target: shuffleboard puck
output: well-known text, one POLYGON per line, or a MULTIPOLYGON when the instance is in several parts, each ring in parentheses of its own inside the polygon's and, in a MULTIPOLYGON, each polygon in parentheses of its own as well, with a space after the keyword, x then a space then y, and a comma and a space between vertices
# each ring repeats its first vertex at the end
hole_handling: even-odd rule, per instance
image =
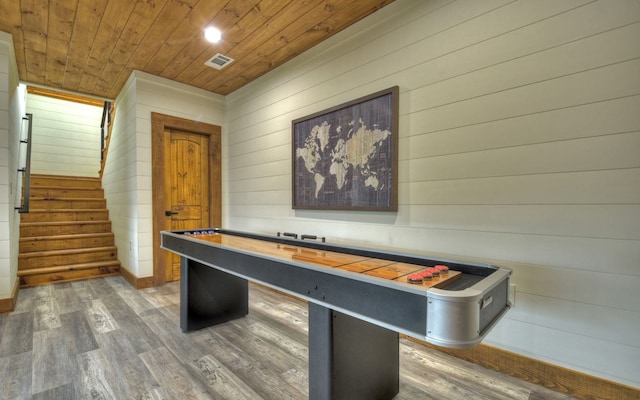
POLYGON ((433 274, 429 271, 428 270, 424 270, 420 272, 420 274, 423 278, 423 280, 430 280, 433 278, 433 274))
POLYGON ((433 267, 438 270, 440 273, 441 274, 447 274, 449 272, 449 268, 447 266, 443 265, 437 265, 433 267))
POLYGON ((412 274, 407 277, 407 281, 410 283, 415 284, 421 284, 423 281, 423 277, 421 274, 415 273, 417 274, 412 274))

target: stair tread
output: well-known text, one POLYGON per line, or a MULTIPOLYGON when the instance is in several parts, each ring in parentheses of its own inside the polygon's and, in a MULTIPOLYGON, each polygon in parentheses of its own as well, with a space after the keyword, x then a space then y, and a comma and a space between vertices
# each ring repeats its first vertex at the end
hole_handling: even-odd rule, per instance
POLYGON ((61 176, 57 176, 39 175, 31 174, 31 186, 39 186, 43 184, 43 182, 47 183, 50 187, 53 183, 56 187, 58 182, 63 183, 71 181, 74 182, 84 182, 92 184, 101 184, 100 178, 82 177, 61 176))
POLYGON ((50 213, 73 212, 94 212, 107 211, 107 209, 84 208, 83 209, 77 208, 69 209, 71 208, 63 208, 59 209, 41 209, 29 210, 29 213, 50 213))
POLYGON ((91 201, 105 201, 104 197, 75 197, 53 196, 30 196, 30 201, 46 202, 53 201, 70 201, 74 202, 91 201))
POLYGON ((77 180, 83 180, 98 181, 101 179, 97 177, 83 176, 60 175, 38 174, 34 173, 30 176, 35 179, 41 178, 44 179, 55 179, 66 180, 70 179, 77 180))
POLYGON ((46 225, 70 225, 93 224, 100 224, 109 223, 109 220, 86 220, 82 221, 47 221, 29 222, 19 223, 23 227, 28 227, 46 225))
POLYGON ((110 246, 95 247, 79 248, 70 249, 52 250, 21 253, 17 257, 19 258, 28 258, 41 257, 53 255, 70 255, 79 253, 83 253, 104 251, 108 251, 117 250, 117 246, 114 245, 110 246))
MULTIPOLYGON (((110 211, 105 208, 101 208, 99 209, 84 209, 80 210, 66 209, 40 209, 30 210, 28 214, 23 214, 23 218, 28 219, 40 219, 48 215, 55 215, 73 217, 74 215, 78 216, 83 215, 89 215, 85 221, 97 221, 92 218, 101 215, 106 215, 105 221, 108 220, 108 215, 110 211), (29 214, 33 215, 31 218, 29 214)), ((63 222, 63 220, 57 222, 63 222)), ((81 221, 80 219, 75 221, 81 221)), ((31 222, 37 222, 36 220, 31 222)), ((46 220, 41 222, 46 222, 46 220)))
POLYGON ((49 185, 38 185, 40 186, 35 186, 39 189, 59 189, 80 190, 101 190, 104 188, 98 187, 85 187, 69 186, 49 185))
POLYGON ((53 235, 46 235, 40 236, 24 237, 20 238, 20 241, 27 241, 50 240, 75 239, 88 238, 95 237, 114 236, 113 232, 98 232, 94 233, 83 233, 75 234, 53 235))
POLYGON ((17 271, 17 276, 33 275, 45 273, 73 270, 96 268, 107 266, 121 266, 120 260, 106 260, 104 261, 100 261, 84 263, 72 264, 51 267, 37 268, 21 270, 17 271))

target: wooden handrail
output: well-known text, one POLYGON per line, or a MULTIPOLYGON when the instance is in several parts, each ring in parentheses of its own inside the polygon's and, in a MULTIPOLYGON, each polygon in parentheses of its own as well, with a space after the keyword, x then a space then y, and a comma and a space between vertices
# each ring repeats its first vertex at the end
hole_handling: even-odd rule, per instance
POLYGON ((104 158, 105 142, 106 137, 105 130, 108 129, 108 120, 111 106, 111 102, 105 101, 103 106, 103 110, 101 119, 101 123, 100 127, 101 131, 101 164, 104 158))
POLYGON ((113 127, 113 123, 115 114, 115 104, 105 100, 103 108, 103 112, 101 124, 101 162, 99 174, 101 180, 103 175, 107 157, 109 145, 111 137, 113 127))

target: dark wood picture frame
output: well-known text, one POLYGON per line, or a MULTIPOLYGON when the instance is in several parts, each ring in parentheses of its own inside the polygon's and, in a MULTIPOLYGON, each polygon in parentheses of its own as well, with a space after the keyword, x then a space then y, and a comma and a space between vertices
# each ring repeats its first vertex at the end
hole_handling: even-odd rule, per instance
POLYGON ((398 143, 399 88, 395 86, 292 121, 292 209, 382 211, 397 211, 398 163, 397 157, 398 143))

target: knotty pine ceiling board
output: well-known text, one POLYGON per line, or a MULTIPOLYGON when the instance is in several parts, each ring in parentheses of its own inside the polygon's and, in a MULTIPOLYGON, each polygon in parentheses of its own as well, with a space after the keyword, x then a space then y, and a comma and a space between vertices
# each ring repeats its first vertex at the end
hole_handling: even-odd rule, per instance
POLYGON ((12 34, 20 79, 25 82, 114 100, 133 70, 139 70, 224 95, 232 92, 386 5, 394 0, 136 0, 0 0, 0 30, 12 34), (221 70, 215 70, 203 64, 218 52, 236 60, 221 70), (215 45, 205 41, 202 30, 209 25, 217 26, 223 33, 223 40, 215 45))

